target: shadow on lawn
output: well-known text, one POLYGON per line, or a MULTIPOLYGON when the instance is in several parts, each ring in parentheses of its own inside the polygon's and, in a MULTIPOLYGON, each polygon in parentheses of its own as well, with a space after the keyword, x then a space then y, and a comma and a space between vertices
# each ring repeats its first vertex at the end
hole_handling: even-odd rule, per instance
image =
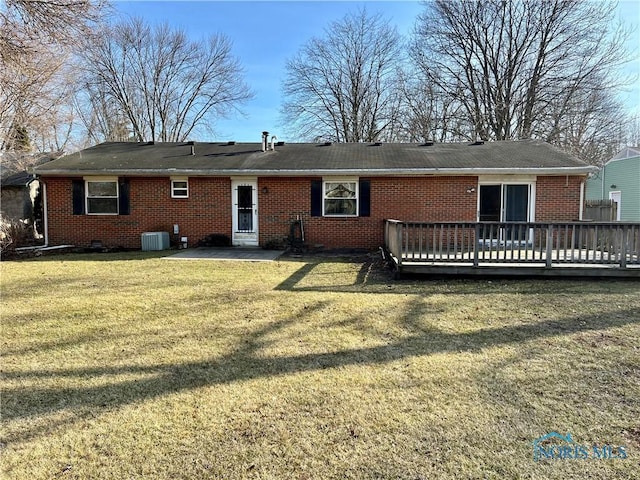
POLYGON ((502 293, 537 294, 547 293, 562 294, 578 293, 583 294, 594 293, 601 294, 609 290, 619 293, 624 291, 637 292, 638 282, 627 279, 580 278, 560 277, 556 279, 531 279, 524 277, 502 278, 493 276, 487 277, 476 276, 468 278, 452 277, 445 278, 422 275, 404 275, 402 280, 395 280, 390 269, 386 268, 381 260, 374 256, 360 256, 355 258, 324 257, 301 259, 284 259, 290 262, 298 261, 303 263, 295 272, 275 287, 275 290, 298 292, 317 292, 413 294, 437 293, 471 294, 494 293, 498 290, 502 293), (327 264, 360 264, 358 271, 352 282, 348 284, 336 284, 333 280, 328 284, 323 284, 324 273, 318 273, 316 269, 327 264))
POLYGON ((617 310, 614 315, 601 314, 584 317, 576 317, 460 333, 447 333, 410 322, 423 306, 415 305, 403 318, 404 326, 414 334, 379 346, 358 348, 329 353, 318 353, 278 357, 259 356, 262 346, 268 342, 269 335, 297 322, 301 315, 314 309, 319 310, 326 307, 325 302, 319 302, 288 318, 272 323, 246 336, 233 352, 219 358, 173 365, 138 366, 134 365, 97 368, 31 370, 26 372, 4 372, 5 378, 57 378, 63 383, 74 377, 79 379, 112 375, 140 374, 148 377, 91 387, 44 389, 23 388, 7 389, 3 394, 3 420, 36 419, 30 427, 22 428, 19 433, 7 435, 3 442, 20 442, 47 432, 50 428, 65 426, 83 418, 95 416, 103 411, 166 395, 202 387, 354 365, 376 365, 411 357, 450 352, 474 352, 497 346, 516 344, 534 339, 560 336, 576 333, 602 330, 640 323, 640 307, 617 310), (44 420, 37 416, 72 412, 71 418, 44 420))
POLYGON ((25 254, 11 259, 12 261, 21 262, 56 262, 61 263, 68 262, 91 261, 102 261, 106 262, 117 261, 142 261, 146 260, 166 257, 169 255, 177 253, 178 250, 148 251, 134 250, 114 250, 105 252, 97 251, 92 251, 88 248, 86 249, 78 248, 73 251, 62 253, 57 252, 51 253, 45 253, 38 256, 25 254))

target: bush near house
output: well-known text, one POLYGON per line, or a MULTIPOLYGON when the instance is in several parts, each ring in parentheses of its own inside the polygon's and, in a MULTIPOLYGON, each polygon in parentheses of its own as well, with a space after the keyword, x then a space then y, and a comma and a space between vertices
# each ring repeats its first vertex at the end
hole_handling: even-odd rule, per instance
POLYGON ((33 227, 21 222, 8 219, 3 216, 0 216, 0 257, 3 259, 7 259, 15 257, 16 253, 16 248, 26 246, 32 245, 34 240, 33 227))

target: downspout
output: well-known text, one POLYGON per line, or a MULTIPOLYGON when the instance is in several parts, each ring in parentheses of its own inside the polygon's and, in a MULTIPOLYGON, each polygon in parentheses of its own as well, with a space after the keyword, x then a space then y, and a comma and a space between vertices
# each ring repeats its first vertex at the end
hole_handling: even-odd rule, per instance
MULTIPOLYGON (((44 245, 37 248, 45 248, 49 246, 48 223, 48 209, 47 198, 46 183, 40 179, 38 177, 36 173, 31 173, 33 181, 38 180, 41 189, 40 194, 42 197, 43 223, 44 245)), ((34 223, 34 232, 35 230, 35 221, 34 223)))
POLYGON ((43 220, 44 236, 45 242, 43 247, 49 247, 48 220, 48 210, 47 193, 46 182, 41 181, 42 194, 43 202, 43 220))
POLYGON ((579 216, 579 220, 582 221, 583 219, 584 204, 585 190, 585 180, 582 180, 580 184, 580 195, 579 216))

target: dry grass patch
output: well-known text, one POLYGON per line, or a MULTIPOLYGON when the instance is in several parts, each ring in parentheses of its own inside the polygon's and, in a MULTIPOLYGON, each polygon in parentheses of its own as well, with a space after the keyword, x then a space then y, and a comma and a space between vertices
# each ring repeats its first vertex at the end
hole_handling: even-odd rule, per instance
POLYGON ((640 458, 640 408, 640 288, 633 282, 434 280, 419 279, 394 281, 370 259, 288 259, 271 263, 167 261, 152 253, 52 257, 2 264, 2 466, 6 478, 260 478, 409 478, 634 478, 640 458), (577 443, 626 445, 629 458, 622 460, 562 460, 534 462, 532 440, 551 431, 572 434, 577 443))

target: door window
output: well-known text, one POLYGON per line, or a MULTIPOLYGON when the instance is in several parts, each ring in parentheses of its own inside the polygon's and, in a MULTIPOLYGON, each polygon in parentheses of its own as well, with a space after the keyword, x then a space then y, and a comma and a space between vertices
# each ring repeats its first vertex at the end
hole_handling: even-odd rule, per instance
POLYGON ((529 205, 529 185, 504 185, 504 221, 509 222, 524 222, 528 221, 529 205))
POLYGON ((480 185, 480 204, 479 221, 496 222, 500 221, 501 216, 500 212, 501 198, 501 185, 480 185))
POLYGON ((238 201, 237 205, 238 227, 238 231, 243 232, 253 232, 253 211, 254 207, 253 198, 253 190, 252 186, 244 185, 237 186, 237 195, 238 201))
MULTIPOLYGON (((529 218, 529 185, 503 185, 504 193, 504 222, 527 222, 529 218)), ((505 240, 526 240, 527 236, 527 229, 520 225, 515 226, 508 226, 505 230, 505 240)))

